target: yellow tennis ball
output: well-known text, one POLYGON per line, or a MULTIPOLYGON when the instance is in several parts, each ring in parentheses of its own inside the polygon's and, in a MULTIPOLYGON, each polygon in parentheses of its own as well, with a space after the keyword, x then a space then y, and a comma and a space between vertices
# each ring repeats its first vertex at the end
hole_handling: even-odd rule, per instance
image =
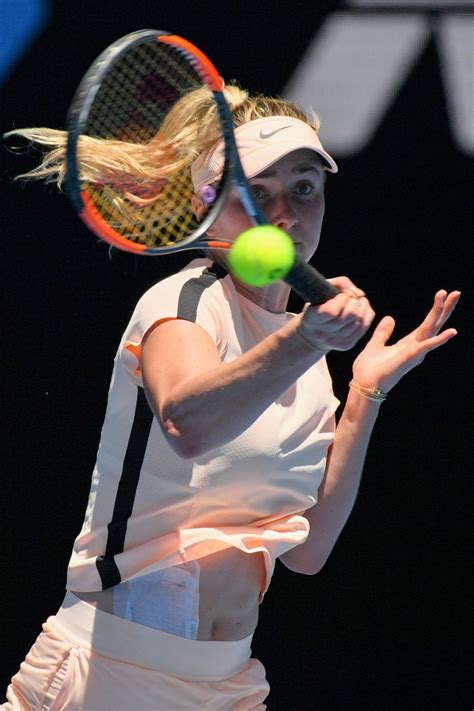
POLYGON ((295 248, 289 235, 282 230, 271 225, 262 225, 250 228, 239 235, 233 244, 229 254, 229 264, 232 272, 238 279, 252 286, 261 287, 285 277, 295 262, 295 248))

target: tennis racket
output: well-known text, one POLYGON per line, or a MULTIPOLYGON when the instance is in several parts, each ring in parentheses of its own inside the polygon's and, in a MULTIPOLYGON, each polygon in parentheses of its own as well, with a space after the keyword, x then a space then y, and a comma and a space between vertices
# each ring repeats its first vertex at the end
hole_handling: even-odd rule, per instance
MULTIPOLYGON (((140 30, 121 38, 108 47, 94 62, 79 85, 68 113, 65 187, 70 200, 84 222, 97 236, 120 249, 141 255, 159 255, 189 249, 231 249, 231 243, 207 239, 206 233, 224 207, 233 183, 237 186, 242 204, 255 225, 269 224, 246 179, 241 165, 233 131, 232 115, 222 91, 223 81, 214 66, 199 49, 186 40, 170 33, 156 30, 140 30), (193 188, 188 160, 184 165, 179 142, 166 139, 170 122, 180 121, 172 109, 185 93, 205 85, 213 92, 224 143, 224 167, 221 179, 206 199, 205 214, 198 220, 192 207, 193 188), (144 161, 136 160, 137 150, 142 150, 148 170, 143 170, 144 161), (121 154, 113 163, 114 147, 119 147, 121 154), (160 173, 160 164, 169 166, 166 175, 160 173), (129 149, 134 158, 123 159, 129 149), (170 161, 176 168, 169 172, 170 161)), ((298 259, 284 279, 304 300, 316 304, 323 303, 339 291, 312 267, 298 259)))

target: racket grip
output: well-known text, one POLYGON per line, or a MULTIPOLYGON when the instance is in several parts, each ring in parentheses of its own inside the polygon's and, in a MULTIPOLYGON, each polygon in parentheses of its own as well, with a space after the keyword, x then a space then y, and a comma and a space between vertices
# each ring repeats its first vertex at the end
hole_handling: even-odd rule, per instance
POLYGON ((338 289, 326 280, 324 276, 306 262, 297 260, 284 279, 303 300, 314 305, 322 304, 339 293, 338 289))

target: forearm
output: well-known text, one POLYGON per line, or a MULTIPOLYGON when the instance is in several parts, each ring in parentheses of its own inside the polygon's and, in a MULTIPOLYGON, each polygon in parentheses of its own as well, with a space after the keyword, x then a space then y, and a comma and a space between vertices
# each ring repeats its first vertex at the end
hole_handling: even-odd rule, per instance
MULTIPOLYGON (((180 383, 174 388, 158 412, 163 429, 171 445, 182 457, 193 457, 222 445, 237 437, 246 429, 303 373, 313 364, 322 357, 323 353, 312 348, 303 338, 295 337, 295 326, 291 324, 267 337, 247 352, 230 363, 219 364, 180 383)), ((153 396, 148 389, 149 399, 153 400, 153 396)))
MULTIPOLYGON (((310 574, 318 571, 323 566, 347 520, 356 498, 367 448, 380 405, 350 389, 346 406, 338 424, 334 443, 324 479, 318 493, 318 503, 306 512, 311 528, 307 541, 301 546, 289 551, 282 559, 291 569, 310 574)), ((353 375, 358 384, 367 388, 377 387, 387 392, 408 372, 424 360, 427 353, 443 345, 456 335, 456 329, 440 330, 453 311, 461 293, 441 290, 436 293, 433 306, 418 328, 392 345, 386 345, 394 330, 395 323, 393 317, 384 317, 377 326, 370 340, 353 364, 353 375)))
POLYGON ((307 511, 305 515, 309 521, 311 529, 307 540, 303 545, 291 550, 284 557, 284 562, 289 568, 310 574, 316 573, 322 568, 333 548, 347 520, 354 505, 359 487, 368 445, 380 407, 380 403, 373 402, 361 396, 352 390, 349 391, 345 407, 338 423, 324 478, 318 491, 318 500, 316 505, 307 511))

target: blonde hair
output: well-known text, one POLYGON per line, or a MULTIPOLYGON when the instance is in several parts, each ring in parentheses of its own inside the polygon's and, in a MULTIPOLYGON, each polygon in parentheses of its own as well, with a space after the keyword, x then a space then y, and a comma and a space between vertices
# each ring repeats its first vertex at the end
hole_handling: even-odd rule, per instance
MULTIPOLYGON (((117 188, 123 186, 124 195, 138 204, 148 205, 156 198, 149 196, 159 191, 165 180, 175 173, 190 173, 190 166, 199 155, 209 150, 221 137, 220 124, 212 92, 205 86, 189 92, 179 99, 167 116, 156 136, 147 143, 137 143, 105 138, 98 138, 82 135, 78 143, 78 152, 81 178, 91 182, 107 182, 117 188)), ((224 87, 224 94, 231 110, 235 127, 256 119, 271 116, 290 116, 308 123, 317 133, 321 124, 315 113, 310 119, 302 108, 284 99, 258 95, 251 96, 247 91, 233 83, 224 87)), ((18 178, 43 179, 48 183, 55 182, 60 189, 66 170, 66 154, 67 132, 48 128, 26 128, 9 132, 6 137, 20 136, 37 145, 48 147, 40 165, 18 178)))

